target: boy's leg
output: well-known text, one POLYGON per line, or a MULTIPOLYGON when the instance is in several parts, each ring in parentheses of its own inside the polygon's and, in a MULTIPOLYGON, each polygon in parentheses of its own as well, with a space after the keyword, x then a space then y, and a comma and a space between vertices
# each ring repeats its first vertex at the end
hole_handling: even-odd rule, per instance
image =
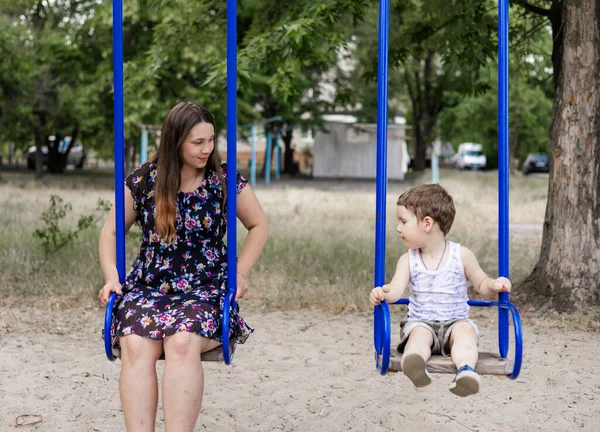
POLYGON ((467 365, 475 368, 478 358, 477 335, 474 326, 468 322, 458 322, 452 326, 450 337, 450 341, 451 357, 457 369, 463 366, 467 365))
POLYGON ((470 322, 458 322, 452 326, 449 343, 451 350, 451 356, 458 372, 454 380, 450 386, 450 391, 459 396, 465 397, 478 392, 480 385, 480 379, 478 374, 474 371, 478 358, 477 335, 475 328, 470 322))
POLYGON ((421 326, 417 326, 411 330, 401 361, 403 372, 413 383, 417 387, 424 387, 432 382, 426 369, 426 362, 431 356, 431 350, 434 340, 432 332, 426 328, 421 326))

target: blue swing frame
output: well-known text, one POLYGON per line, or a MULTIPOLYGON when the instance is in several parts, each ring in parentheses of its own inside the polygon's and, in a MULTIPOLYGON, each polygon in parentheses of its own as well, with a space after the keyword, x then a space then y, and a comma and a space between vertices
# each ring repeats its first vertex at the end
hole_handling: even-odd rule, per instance
MULTIPOLYGON (((387 162, 387 131, 388 69, 389 0, 379 0, 378 92, 377 141, 376 231, 375 252, 375 270, 374 287, 383 286, 385 282, 386 216, 387 162)), ((509 0, 498 0, 498 57, 499 61, 498 72, 499 83, 498 94, 498 121, 499 133, 498 137, 499 159, 498 189, 499 207, 498 248, 499 276, 509 277, 509 156, 508 133, 509 120, 508 103, 508 22, 509 0)), ((508 293, 500 293, 497 301, 470 300, 468 305, 483 307, 498 306, 499 353, 501 358, 506 358, 509 347, 509 312, 512 317, 515 341, 515 356, 512 373, 508 375, 511 379, 517 379, 521 369, 523 352, 522 329, 519 312, 515 305, 510 302, 508 293)), ((376 367, 382 375, 386 374, 390 365, 391 349, 391 327, 389 305, 384 302, 374 308, 374 342, 376 367)), ((403 298, 393 304, 409 304, 409 299, 403 298)))
MULTIPOLYGON (((237 0, 227 0, 227 178, 234 180, 227 183, 227 219, 228 270, 227 281, 228 289, 224 299, 222 325, 222 340, 223 360, 227 365, 231 364, 233 353, 230 346, 230 308, 238 309, 235 299, 237 288, 237 251, 236 188, 237 168, 236 164, 237 134, 237 52, 236 41, 237 27, 236 23, 237 7, 237 0)), ((124 88, 123 65, 123 15, 122 0, 113 0, 113 64, 114 86, 114 148, 115 170, 114 178, 116 217, 116 260, 120 283, 123 284, 125 279, 125 260, 124 163, 124 88)), ((117 298, 117 293, 111 293, 105 312, 104 333, 104 345, 107 358, 113 362, 116 358, 112 350, 111 330, 112 316, 117 298)))

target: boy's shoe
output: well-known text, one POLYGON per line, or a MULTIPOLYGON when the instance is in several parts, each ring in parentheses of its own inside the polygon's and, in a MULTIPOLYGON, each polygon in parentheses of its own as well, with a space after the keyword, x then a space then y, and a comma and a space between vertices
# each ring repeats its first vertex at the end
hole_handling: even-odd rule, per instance
POLYGON ((428 372, 427 372, 425 359, 420 355, 415 352, 413 353, 405 353, 402 358, 401 363, 402 371, 413 383, 418 388, 427 386, 431 383, 431 379, 428 372))
POLYGON ((457 370, 454 380, 450 385, 450 392, 458 396, 465 397, 476 393, 479 391, 480 383, 480 377, 472 367, 465 365, 457 370))

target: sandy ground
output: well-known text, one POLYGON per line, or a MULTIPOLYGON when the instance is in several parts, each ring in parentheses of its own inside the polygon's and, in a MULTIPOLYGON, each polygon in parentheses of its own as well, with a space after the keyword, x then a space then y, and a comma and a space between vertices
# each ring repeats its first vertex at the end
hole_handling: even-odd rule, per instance
MULTIPOLYGON (((599 431, 600 424, 600 336, 598 332, 569 331, 539 324, 530 326, 525 319, 525 361, 521 375, 516 381, 495 377, 484 377, 481 393, 464 400, 448 392, 451 375, 436 375, 431 386, 416 390, 402 374, 378 375, 374 369, 372 347, 372 317, 367 313, 326 314, 310 311, 276 312, 246 311, 245 318, 257 330, 246 344, 238 347, 233 367, 212 363, 205 364, 206 392, 196 431, 479 431, 599 431)), ((125 431, 119 404, 118 388, 119 362, 112 363, 106 360, 98 330, 101 326, 102 310, 92 306, 52 311, 14 305, 0 309, 0 430, 65 431, 125 431), (27 413, 42 415, 43 422, 35 426, 15 428, 15 417, 27 413)), ((482 335, 482 350, 495 351, 496 341, 495 314, 476 312, 482 335)), ((157 431, 165 430, 159 407, 157 431)), ((163 373, 159 363, 159 378, 163 373)))

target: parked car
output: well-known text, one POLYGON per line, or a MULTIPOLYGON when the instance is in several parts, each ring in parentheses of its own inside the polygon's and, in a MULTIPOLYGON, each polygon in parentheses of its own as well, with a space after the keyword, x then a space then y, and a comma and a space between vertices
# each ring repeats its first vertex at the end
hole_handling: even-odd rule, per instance
POLYGON ((456 167, 460 169, 483 169, 486 167, 487 161, 486 157, 482 150, 482 145, 475 143, 463 143, 459 145, 457 152, 452 159, 456 167))
POLYGON ((522 166, 522 170, 525 175, 536 172, 547 173, 549 172, 549 160, 548 155, 542 154, 529 154, 524 162, 522 166))
MULTIPOLYGON (((72 165, 79 169, 82 169, 84 165, 86 157, 85 149, 80 141, 76 141, 73 145, 67 157, 67 165, 72 165)), ((27 162, 28 167, 31 171, 35 169, 36 159, 36 146, 33 146, 28 149, 27 162)), ((64 153, 68 147, 71 137, 66 137, 59 143, 59 152, 64 153)), ((42 146, 42 161, 44 166, 48 165, 48 146, 42 146)))

